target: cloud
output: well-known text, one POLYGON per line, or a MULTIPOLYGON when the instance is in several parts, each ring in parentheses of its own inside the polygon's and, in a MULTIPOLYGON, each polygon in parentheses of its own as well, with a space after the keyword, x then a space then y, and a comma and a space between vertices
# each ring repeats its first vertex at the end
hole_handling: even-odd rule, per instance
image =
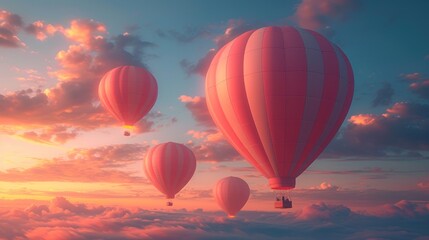
POLYGON ((80 148, 69 151, 66 156, 42 161, 38 164, 29 168, 24 169, 12 168, 0 173, 0 181, 15 182, 44 181, 83 182, 102 182, 119 183, 140 182, 144 181, 140 176, 135 176, 135 172, 130 172, 124 169, 126 167, 139 161, 141 161, 148 146, 136 144, 126 144, 122 145, 111 145, 89 149, 80 148))
POLYGON ((15 79, 22 83, 21 85, 27 87, 25 88, 29 88, 34 87, 39 88, 45 84, 46 82, 46 77, 42 76, 42 75, 38 70, 34 69, 26 69, 15 67, 12 70, 19 74, 20 76, 15 79))
POLYGON ((41 41, 45 40, 48 36, 52 36, 53 35, 57 32, 62 32, 64 31, 63 27, 59 25, 57 26, 52 25, 40 20, 39 20, 32 23, 25 27, 26 32, 31 34, 35 36, 36 38, 37 39, 41 41))
POLYGON ((17 35, 19 31, 22 27, 24 23, 23 23, 22 19, 19 15, 11 13, 5 10, 0 10, 0 47, 6 47, 13 48, 24 47, 25 45, 18 37, 17 35))
POLYGON ((303 0, 297 7, 297 9, 293 17, 300 27, 317 31, 319 30, 326 31, 330 31, 330 25, 335 21, 344 21, 349 15, 351 13, 359 8, 360 4, 360 0, 303 0))
POLYGON ((223 33, 213 37, 213 41, 217 47, 212 49, 211 49, 201 58, 195 63, 192 63, 185 59, 181 60, 180 63, 181 66, 185 71, 188 75, 197 74, 201 76, 205 76, 211 62, 217 51, 221 48, 226 44, 241 34, 248 31, 256 28, 262 26, 262 24, 254 22, 250 22, 239 19, 231 19, 227 22, 226 26, 222 26, 223 30, 223 33))
POLYGON ((412 92, 425 99, 429 99, 429 79, 425 80, 411 83, 409 87, 412 92))
POLYGON ((204 161, 218 162, 227 161, 233 161, 242 159, 241 155, 228 143, 221 132, 216 127, 208 111, 205 97, 197 96, 194 97, 183 95, 178 98, 183 103, 185 103, 185 107, 191 112, 192 116, 198 125, 205 127, 207 128, 202 131, 190 129, 187 133, 189 135, 194 139, 190 141, 186 144, 192 149, 195 154, 197 159, 204 161))
POLYGON ((417 72, 413 72, 415 73, 404 74, 401 76, 405 79, 410 80, 417 80, 421 79, 421 74, 417 72))
POLYGON ((205 77, 206 73, 207 72, 211 62, 217 51, 214 49, 210 49, 206 54, 205 56, 200 59, 195 63, 192 63, 185 59, 180 60, 180 65, 185 71, 188 75, 195 74, 197 74, 205 77))
POLYGON ((423 189, 429 189, 429 181, 425 182, 420 182, 416 185, 420 188, 423 189))
POLYGON ((403 159, 420 158, 423 156, 418 151, 425 151, 429 150, 429 105, 422 103, 398 102, 386 110, 385 113, 379 115, 371 114, 360 114, 351 116, 346 127, 340 132, 340 136, 333 141, 324 152, 322 156, 327 157, 343 157, 347 156, 374 157, 408 157, 403 159))
POLYGON ((156 34, 160 37, 165 38, 171 38, 179 42, 186 43, 192 42, 193 41, 199 38, 205 37, 209 37, 212 35, 211 32, 211 27, 207 26, 209 27, 187 27, 181 32, 182 31, 172 30, 164 31, 160 29, 156 30, 156 34))
POLYGON ((336 191, 340 188, 339 187, 326 182, 322 182, 320 185, 312 188, 310 189, 326 190, 332 191, 336 191))
POLYGON ((297 218, 303 220, 309 220, 309 219, 313 220, 317 219, 318 220, 324 220, 337 221, 340 219, 346 219, 350 216, 351 212, 352 211, 348 208, 342 205, 328 205, 322 202, 322 203, 317 204, 313 204, 309 206, 305 207, 300 211, 297 214, 297 218))
POLYGON ((417 203, 404 200, 402 200, 394 204, 387 204, 383 206, 378 210, 372 213, 378 215, 376 216, 387 217, 401 217, 408 218, 427 217, 429 214, 429 206, 423 204, 419 204, 417 203))
POLYGON ((356 212, 343 205, 333 205, 322 203, 311 204, 294 213, 241 211, 236 219, 228 219, 222 212, 208 212, 200 209, 195 211, 175 210, 166 212, 140 209, 128 209, 120 207, 91 206, 81 203, 74 203, 62 197, 52 199, 51 204, 34 205, 22 210, 18 209, 13 209, 0 213, 0 235, 9 239, 19 238, 28 239, 138 239, 282 239, 286 236, 292 240, 313 239, 413 239, 428 237, 429 232, 425 226, 429 218, 428 206, 416 206, 412 203, 405 201, 383 206, 378 213, 373 214, 356 212))
POLYGON ((409 82, 409 89, 411 92, 424 99, 429 99, 429 79, 425 79, 422 74, 418 72, 413 72, 415 73, 402 74, 401 77, 409 82))
POLYGON ((185 103, 185 107, 191 112, 192 116, 197 123, 197 124, 209 127, 213 127, 215 126, 211 117, 208 111, 205 97, 197 96, 193 97, 185 95, 180 95, 179 100, 183 103, 185 103))
POLYGON ((377 90, 376 97, 373 99, 372 104, 373 107, 382 106, 386 106, 390 104, 394 93, 394 91, 390 83, 385 83, 381 88, 377 90))
MULTIPOLYGON (((25 90, 0 94, 0 132, 43 143, 54 144, 63 143, 78 136, 79 132, 117 125, 117 121, 98 104, 96 104, 98 98, 97 93, 98 83, 103 74, 112 68, 122 65, 144 66, 143 60, 146 56, 145 49, 155 46, 153 43, 145 41, 134 35, 127 33, 120 34, 112 37, 107 36, 107 30, 104 24, 88 19, 76 19, 71 21, 69 27, 55 26, 41 22, 36 22, 27 28, 28 31, 42 38, 58 32, 68 39, 71 43, 66 50, 62 50, 57 53, 55 58, 59 65, 58 69, 53 69, 49 72, 50 77, 58 79, 57 85, 43 90, 30 88, 25 90)), ((151 118, 157 118, 158 114, 151 117, 146 118, 137 124, 137 133, 153 130, 154 122, 151 118)), ((15 23, 16 28, 20 26, 15 23)))
POLYGON ((226 140, 222 139, 223 140, 212 142, 214 141, 198 141, 200 142, 189 141, 186 145, 191 148, 194 153, 196 157, 199 161, 221 162, 228 161, 233 161, 242 160, 241 156, 226 140))
POLYGON ((103 24, 92 19, 75 19, 70 22, 70 27, 64 29, 63 34, 69 39, 75 42, 83 44, 84 46, 93 47, 93 44, 97 44, 97 40, 103 34, 107 31, 106 26, 103 24))

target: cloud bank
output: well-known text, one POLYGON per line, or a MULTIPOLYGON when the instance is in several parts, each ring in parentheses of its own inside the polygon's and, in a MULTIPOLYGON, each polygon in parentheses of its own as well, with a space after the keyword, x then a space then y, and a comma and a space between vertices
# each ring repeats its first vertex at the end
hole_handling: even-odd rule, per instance
POLYGON ((429 205, 420 204, 404 201, 380 207, 377 212, 369 213, 361 213, 355 212, 343 205, 330 205, 323 203, 312 204, 296 212, 265 212, 243 211, 234 219, 227 219, 224 213, 218 212, 208 212, 198 209, 193 211, 181 210, 159 211, 139 209, 128 209, 120 207, 90 206, 80 203, 73 203, 62 197, 55 197, 50 204, 42 205, 32 205, 25 209, 12 209, 0 213, 0 236, 5 239, 156 239, 303 239, 425 239, 429 237, 429 230, 425 227, 429 219, 429 205))

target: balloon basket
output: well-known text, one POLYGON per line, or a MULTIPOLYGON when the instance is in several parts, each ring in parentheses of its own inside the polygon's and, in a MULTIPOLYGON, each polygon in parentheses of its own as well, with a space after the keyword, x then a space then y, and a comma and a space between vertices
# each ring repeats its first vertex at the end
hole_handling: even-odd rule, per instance
POLYGON ((275 195, 276 201, 274 202, 274 206, 275 208, 284 209, 292 208, 292 202, 290 198, 290 197, 287 196, 288 194, 280 192, 281 193, 276 193, 276 197, 275 195))
POLYGON ((173 206, 173 202, 169 201, 167 201, 166 204, 166 206, 170 206, 169 207, 173 206))
POLYGON ((124 136, 130 136, 131 135, 129 131, 124 131, 124 136))

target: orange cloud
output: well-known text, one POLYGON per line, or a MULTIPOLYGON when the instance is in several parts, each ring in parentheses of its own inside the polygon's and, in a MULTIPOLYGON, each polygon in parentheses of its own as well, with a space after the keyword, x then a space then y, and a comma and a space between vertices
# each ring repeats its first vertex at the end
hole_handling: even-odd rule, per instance
POLYGON ((41 41, 45 40, 48 36, 52 36, 53 35, 57 32, 61 32, 63 31, 63 27, 59 25, 55 26, 54 25, 45 23, 44 21, 39 20, 30 24, 26 27, 26 31, 31 34, 33 34, 36 38, 37 39, 41 41))
MULTIPOLYGON (((83 19, 79 20, 72 20, 69 27, 56 26, 39 21, 35 22, 26 30, 42 39, 57 32, 61 33, 73 42, 67 49, 59 51, 55 58, 59 65, 59 69, 51 69, 49 73, 51 77, 59 80, 55 86, 47 89, 28 89, 0 95, 0 132, 21 137, 43 143, 62 143, 75 137, 79 132, 116 125, 117 121, 101 107, 97 103, 98 98, 97 93, 98 83, 103 74, 112 68, 122 65, 128 65, 143 66, 144 49, 155 45, 129 33, 107 38, 99 34, 108 34, 104 24, 92 20, 83 19)), ((7 22, 8 29, 20 29, 23 25, 19 16, 3 11, 0 19, 7 22)), ((152 114, 137 124, 136 133, 151 131, 154 123, 150 118, 160 118, 158 114, 152 114)))
POLYGON ((101 34, 105 34, 107 31, 105 25, 101 23, 97 22, 92 19, 77 19, 70 22, 70 27, 63 30, 65 36, 71 40, 82 44, 87 47, 92 45, 93 41, 101 34))
POLYGON ((4 172, 0 172, 0 181, 13 182, 45 181, 70 182, 105 182, 116 183, 143 182, 142 176, 134 176, 135 172, 130 172, 124 169, 128 166, 142 160, 144 153, 149 146, 134 144, 126 144, 124 145, 113 145, 89 149, 74 149, 68 152, 66 157, 49 159, 42 162, 35 166, 25 169, 9 169, 4 172))
POLYGON ((365 126, 366 125, 370 125, 374 123, 375 119, 375 118, 373 115, 369 114, 359 114, 357 115, 351 116, 349 120, 348 121, 353 124, 357 125, 361 125, 365 126))

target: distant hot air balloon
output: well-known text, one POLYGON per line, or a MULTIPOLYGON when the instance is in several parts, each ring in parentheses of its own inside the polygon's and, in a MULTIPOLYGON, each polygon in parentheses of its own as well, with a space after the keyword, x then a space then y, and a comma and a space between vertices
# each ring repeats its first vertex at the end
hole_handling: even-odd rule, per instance
MULTIPOLYGON (((152 74, 144 68, 133 66, 122 66, 113 69, 106 73, 102 78, 99 84, 98 92, 99 98, 103 106, 118 120, 123 124, 125 128, 130 128, 150 111, 157 99, 158 89, 156 80, 152 74)), ((124 135, 129 136, 129 132, 125 131, 124 135)))
POLYGON ((209 111, 215 123, 238 152, 267 178, 272 189, 287 190, 295 187, 295 180, 319 155, 334 137, 347 114, 353 97, 354 82, 351 64, 341 49, 321 35, 313 31, 286 26, 287 27, 266 27, 249 31, 239 36, 220 49, 212 60, 206 76, 206 98, 209 111))
POLYGON ((229 217, 234 217, 242 208, 248 200, 250 192, 250 189, 247 183, 240 178, 231 176, 222 179, 218 181, 213 191, 214 196, 219 206, 227 213, 229 217))
MULTIPOLYGON (((144 169, 147 177, 157 189, 165 195, 167 199, 174 199, 175 195, 187 184, 195 172, 196 166, 196 159, 193 152, 183 144, 171 142, 167 142, 155 146, 150 149, 149 150, 144 160, 144 169)), ((172 202, 168 201, 166 205, 171 206, 172 202)))

